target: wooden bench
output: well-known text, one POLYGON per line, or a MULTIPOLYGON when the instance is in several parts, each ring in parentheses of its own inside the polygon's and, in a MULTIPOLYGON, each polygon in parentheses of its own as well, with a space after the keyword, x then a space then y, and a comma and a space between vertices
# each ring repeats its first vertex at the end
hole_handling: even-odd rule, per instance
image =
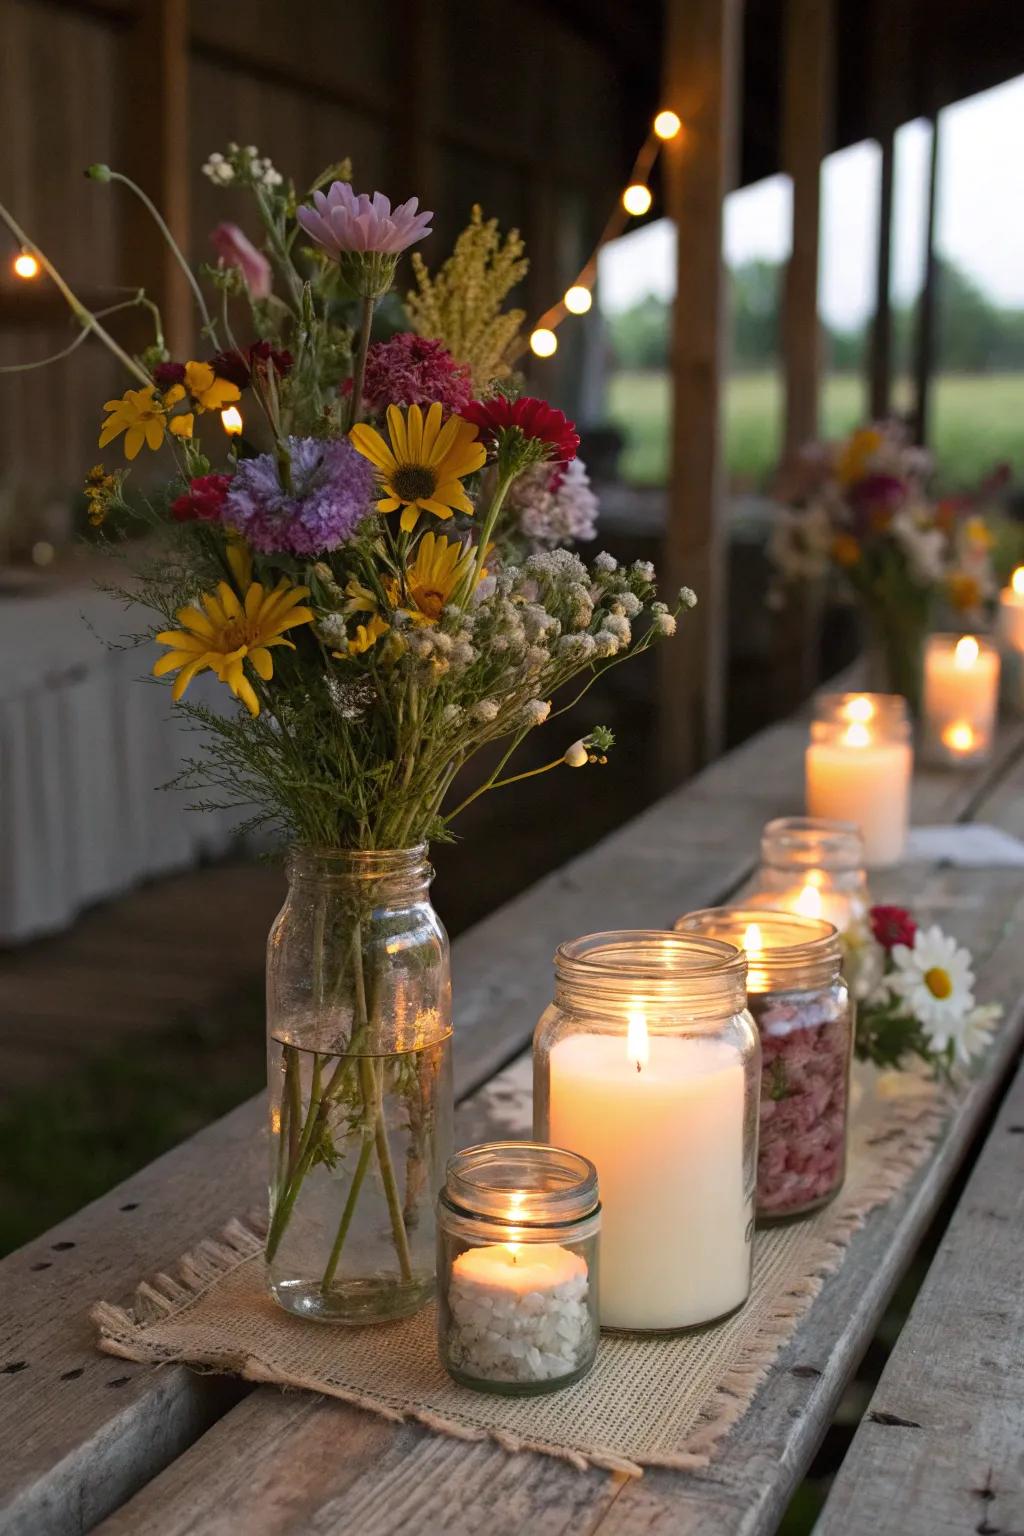
MULTIPOLYGON (((907 899, 956 931, 980 956, 984 995, 1011 1003, 997 1043, 927 1162, 899 1197, 873 1213, 710 1467, 701 1473, 651 1470, 639 1481, 599 1471, 581 1473, 548 1457, 508 1454, 490 1443, 468 1444, 364 1414, 337 1402, 168 1367, 158 1371, 98 1354, 87 1312, 96 1299, 129 1300, 134 1284, 263 1199, 262 1104, 248 1103, 0 1264, 0 1530, 7 1536, 46 1536, 100 1528, 105 1532, 357 1532, 536 1533, 744 1533, 773 1532, 890 1297, 1012 1067, 1022 1034, 1024 870, 960 871, 916 867, 874 882, 876 899, 907 899)), ((682 910, 727 899, 751 869, 764 820, 801 809, 806 722, 795 718, 763 733, 461 937, 455 945, 457 1140, 529 1132, 528 1045, 535 1020, 550 995, 552 952, 564 937, 609 927, 667 926, 682 910)), ((963 775, 920 772, 915 781, 915 819, 929 822, 977 816, 1017 831, 1024 789, 1024 726, 1005 728, 992 765, 963 775)))

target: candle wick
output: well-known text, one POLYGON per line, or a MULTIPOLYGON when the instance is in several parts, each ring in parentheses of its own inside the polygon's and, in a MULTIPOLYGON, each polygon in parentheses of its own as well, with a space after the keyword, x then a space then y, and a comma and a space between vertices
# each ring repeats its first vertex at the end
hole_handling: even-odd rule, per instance
POLYGON ((635 1064, 637 1073, 640 1074, 642 1067, 641 1063, 638 1059, 635 1064))

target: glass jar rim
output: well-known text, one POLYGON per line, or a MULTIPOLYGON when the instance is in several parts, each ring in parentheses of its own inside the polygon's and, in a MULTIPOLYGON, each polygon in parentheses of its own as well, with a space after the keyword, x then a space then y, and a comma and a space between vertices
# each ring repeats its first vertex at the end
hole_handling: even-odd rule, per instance
POLYGON ((582 1154, 541 1142, 503 1141, 479 1144, 460 1150, 448 1161, 441 1201, 459 1215, 479 1218, 508 1228, 557 1227, 590 1217, 600 1208, 597 1172, 593 1163, 582 1154))
POLYGON ((911 723, 906 700, 902 695, 852 691, 848 692, 821 692, 814 696, 810 735, 813 742, 829 741, 837 731, 849 732, 852 727, 861 731, 863 739, 855 743, 851 741, 850 746, 868 746, 875 736, 880 741, 908 741, 911 733, 911 723))
POLYGON ((404 849, 348 849, 325 846, 293 845, 287 853, 287 872, 290 880, 341 881, 410 878, 432 879, 434 871, 428 859, 429 845, 425 842, 404 849))
POLYGON ((821 818, 793 816, 776 818, 768 822, 762 831, 761 844, 762 862, 773 867, 802 868, 823 867, 830 870, 856 870, 864 868, 865 856, 863 837, 857 823, 821 818))
POLYGON ((607 1006, 613 1013, 645 1006, 683 1007, 696 1015, 744 1008, 747 959, 739 947, 711 937, 667 930, 637 929, 599 932, 560 944, 554 959, 557 986, 574 996, 580 996, 596 1009, 607 1006))
POLYGON ((767 983, 767 990, 790 988, 794 990, 823 984, 838 978, 842 964, 842 947, 838 930, 826 920, 760 906, 720 906, 696 910, 678 919, 677 928, 683 932, 738 934, 740 944, 749 926, 757 926, 763 938, 773 934, 784 942, 768 944, 753 953, 747 952, 748 975, 756 974, 767 983))

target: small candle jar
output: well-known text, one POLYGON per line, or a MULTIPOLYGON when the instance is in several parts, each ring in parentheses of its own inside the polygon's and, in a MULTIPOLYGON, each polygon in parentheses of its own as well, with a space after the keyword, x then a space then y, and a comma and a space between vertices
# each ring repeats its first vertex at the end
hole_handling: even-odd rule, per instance
POLYGON ((971 766, 988 760, 992 750, 998 702, 1000 659, 996 647, 987 639, 973 635, 935 634, 928 637, 925 654, 924 715, 927 750, 930 760, 946 765, 971 766))
POLYGON ((1019 566, 1013 572, 1008 586, 1002 589, 999 595, 997 630, 1002 662, 1001 673, 1003 695, 1008 705, 1019 713, 1024 709, 1024 566, 1019 566))
POLYGON ((743 1306, 750 1289, 760 1055, 756 1030, 745 1007, 745 959, 730 945, 690 935, 640 931, 597 934, 561 946, 556 955, 555 999, 538 1024, 534 1045, 535 1136, 574 1148, 595 1163, 601 1185, 603 1216, 600 1292, 602 1326, 631 1331, 676 1331, 716 1322, 743 1306))
POLYGON ((842 933, 865 919, 870 906, 865 865, 864 844, 858 827, 851 823, 807 817, 777 818, 766 824, 761 837, 761 863, 739 897, 741 902, 823 919, 842 933))
POLYGON ((824 694, 817 698, 805 763, 807 813, 809 817, 849 822, 858 827, 863 838, 865 862, 868 868, 889 867, 900 860, 906 843, 913 758, 910 723, 905 700, 899 695, 865 694, 824 694))
POLYGON ((828 1203, 838 1192, 845 1176, 850 1068, 853 1048, 854 1010, 841 970, 843 952, 835 928, 825 921, 758 908, 723 907, 694 912, 679 920, 677 927, 743 946, 748 959, 748 1005, 759 1029, 762 1047, 757 1195, 757 1218, 768 1222, 805 1215, 828 1203))
POLYGON ((592 1163, 578 1153, 536 1143, 506 1142, 468 1148, 448 1162, 446 1185, 439 1199, 438 1332, 441 1361, 454 1380, 474 1389, 509 1395, 534 1395, 563 1388, 580 1379, 592 1366, 598 1341, 598 1247, 600 1220, 597 1174, 592 1163))

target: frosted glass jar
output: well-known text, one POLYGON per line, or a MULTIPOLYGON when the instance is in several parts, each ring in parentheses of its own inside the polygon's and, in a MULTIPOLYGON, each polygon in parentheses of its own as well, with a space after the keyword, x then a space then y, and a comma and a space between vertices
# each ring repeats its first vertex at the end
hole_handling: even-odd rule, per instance
POLYGON ((555 959, 555 998, 539 1022, 534 1041, 534 1135, 585 1155, 597 1168, 603 1207, 600 1306, 602 1326, 636 1331, 671 1331, 707 1325, 737 1311, 750 1293, 760 1054, 756 1030, 745 1006, 745 960, 735 947, 703 938, 652 931, 622 931, 592 935, 561 946, 555 959))
POLYGON ((858 827, 863 838, 867 868, 888 867, 898 862, 904 853, 909 817, 913 754, 910 723, 905 699, 898 695, 866 694, 822 694, 815 699, 815 713, 805 758, 806 810, 808 817, 849 822, 858 827))
POLYGON ((858 828, 852 823, 808 817, 777 818, 766 824, 761 837, 761 862, 739 897, 740 905, 756 905, 826 920, 842 933, 865 920, 870 907, 863 841, 858 828))
POLYGON ((761 1036, 760 1124, 757 1185, 757 1218, 771 1221, 809 1214, 831 1201, 842 1187, 846 1165, 850 1069, 854 1039, 854 1007, 841 972, 842 949, 834 926, 820 920, 753 907, 721 907, 690 913, 676 927, 744 946, 748 962, 748 1004, 761 1036))
POLYGON ((468 1148, 449 1161, 446 1183, 439 1200, 438 1335, 441 1362, 456 1381, 471 1388, 508 1395, 537 1395, 573 1384, 591 1368, 598 1343, 598 1251, 601 1220, 596 1170, 586 1158, 559 1148, 531 1143, 504 1142, 468 1148))

